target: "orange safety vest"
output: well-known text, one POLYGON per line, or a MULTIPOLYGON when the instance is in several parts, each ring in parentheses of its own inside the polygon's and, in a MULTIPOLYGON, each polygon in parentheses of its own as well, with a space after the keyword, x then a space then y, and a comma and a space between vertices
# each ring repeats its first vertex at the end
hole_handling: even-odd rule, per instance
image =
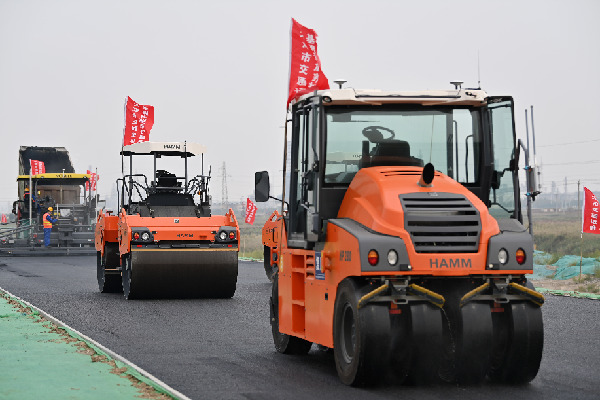
POLYGON ((43 228, 52 228, 52 224, 51 222, 47 220, 47 218, 50 214, 48 212, 43 215, 43 228))

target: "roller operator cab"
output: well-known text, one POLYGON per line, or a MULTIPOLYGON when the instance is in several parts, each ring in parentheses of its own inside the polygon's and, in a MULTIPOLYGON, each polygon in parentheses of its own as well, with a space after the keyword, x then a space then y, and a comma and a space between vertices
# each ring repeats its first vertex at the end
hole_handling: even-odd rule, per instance
MULTIPOLYGON (((338 375, 344 383, 352 385, 370 384, 385 378, 421 383, 442 380, 461 383, 478 383, 488 377, 498 382, 527 383, 536 376, 542 355, 543 337, 541 306, 544 299, 525 278, 533 269, 533 240, 522 223, 518 171, 519 154, 514 127, 512 97, 491 97, 481 90, 461 89, 449 91, 390 92, 343 89, 315 92, 300 98, 291 108, 291 144, 289 180, 285 181, 285 206, 281 216, 276 210, 263 228, 266 273, 273 282, 271 302, 271 322, 275 347, 282 353, 307 353, 313 343, 333 349, 338 375)), ((256 201, 265 201, 270 197, 268 173, 256 172, 256 201)))
POLYGON ((120 211, 116 216, 105 210, 100 213, 96 226, 97 276, 100 292, 123 292, 126 299, 172 297, 205 297, 230 298, 235 294, 238 272, 239 228, 235 215, 231 209, 224 215, 212 216, 208 191, 210 172, 188 177, 188 157, 204 154, 204 146, 192 143, 166 142, 144 142, 125 146, 121 154, 129 158, 129 173, 116 182, 120 190, 120 211), (183 158, 185 174, 178 176, 156 166, 160 159, 168 156, 183 158), (143 155, 153 157, 154 172, 149 181, 146 175, 133 173, 133 158, 143 155))

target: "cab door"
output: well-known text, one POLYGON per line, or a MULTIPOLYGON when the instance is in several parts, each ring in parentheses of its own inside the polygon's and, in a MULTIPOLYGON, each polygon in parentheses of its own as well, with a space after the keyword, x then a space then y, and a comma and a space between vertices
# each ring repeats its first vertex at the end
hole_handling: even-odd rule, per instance
POLYGON ((318 199, 319 143, 318 139, 319 121, 319 105, 317 101, 308 101, 300 104, 293 108, 291 154, 290 169, 291 167, 288 237, 288 247, 310 249, 318 239, 319 220, 317 207, 318 199))
POLYGON ((517 219, 522 223, 522 218, 519 192, 518 169, 516 154, 516 136, 514 122, 514 103, 512 97, 489 97, 487 109, 492 148, 494 167, 492 182, 490 186, 490 213, 497 218, 510 218, 517 219))

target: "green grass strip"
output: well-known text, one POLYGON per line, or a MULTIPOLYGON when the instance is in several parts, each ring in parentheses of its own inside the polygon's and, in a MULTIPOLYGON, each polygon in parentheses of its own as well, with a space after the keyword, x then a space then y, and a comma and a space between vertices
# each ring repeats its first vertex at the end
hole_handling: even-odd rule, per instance
MULTIPOLYGON (((123 393, 115 395, 111 392, 108 396, 115 399, 124 398, 137 398, 145 395, 151 398, 167 398, 176 400, 181 398, 136 369, 132 364, 128 364, 110 354, 94 343, 88 338, 83 336, 49 315, 44 315, 34 307, 0 288, 0 301, 14 301, 28 312, 19 312, 17 306, 6 303, 4 309, 8 307, 15 311, 0 313, 1 319, 19 316, 26 318, 27 325, 42 327, 50 334, 53 328, 64 333, 73 339, 73 343, 85 344, 93 354, 86 355, 88 362, 83 361, 81 368, 88 370, 93 375, 91 365, 105 366, 106 370, 105 376, 113 377, 120 376, 126 379, 117 383, 121 391, 130 386, 133 391, 133 397, 123 393), (143 393, 134 388, 133 381, 149 386, 157 393, 153 395, 147 392, 143 393), (114 369, 108 366, 108 362, 114 362, 114 369), (127 376, 135 378, 132 382, 127 376), (41 322, 42 318, 46 318, 46 322, 41 322), (96 360, 105 360, 97 363, 96 360), (112 369, 113 373, 107 373, 112 369)), ((59 342, 59 339, 46 339, 43 341, 54 342, 59 342)), ((72 347, 78 345, 65 343, 64 346, 72 347)), ((101 399, 106 398, 106 394, 99 394, 101 399)), ((29 398, 30 393, 26 393, 25 398, 29 398)), ((27 352, 27 343, 23 349, 27 352)), ((58 332, 53 335, 62 336, 58 332)), ((51 389, 51 385, 45 389, 51 389)), ((22 379, 28 380, 27 376, 22 379)), ((16 333, 11 336, 20 335, 16 333)), ((24 381, 23 385, 28 386, 24 381)), ((33 398, 38 398, 36 394, 33 398)), ((95 398, 91 395, 90 399, 95 398)), ((90 392, 85 394, 89 396, 90 392)))
POLYGON ((551 289, 540 288, 536 288, 537 291, 548 294, 563 296, 589 299, 600 300, 600 295, 598 294, 584 293, 576 291, 557 290, 551 289))

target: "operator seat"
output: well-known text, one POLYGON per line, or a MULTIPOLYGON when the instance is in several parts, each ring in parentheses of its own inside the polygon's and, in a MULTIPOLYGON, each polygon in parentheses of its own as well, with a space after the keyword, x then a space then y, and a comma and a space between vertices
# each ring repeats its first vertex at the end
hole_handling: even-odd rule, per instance
POLYGON ((423 160, 410 156, 410 145, 408 142, 401 140, 391 140, 387 141, 378 142, 373 150, 370 159, 370 166, 423 166, 423 160))

